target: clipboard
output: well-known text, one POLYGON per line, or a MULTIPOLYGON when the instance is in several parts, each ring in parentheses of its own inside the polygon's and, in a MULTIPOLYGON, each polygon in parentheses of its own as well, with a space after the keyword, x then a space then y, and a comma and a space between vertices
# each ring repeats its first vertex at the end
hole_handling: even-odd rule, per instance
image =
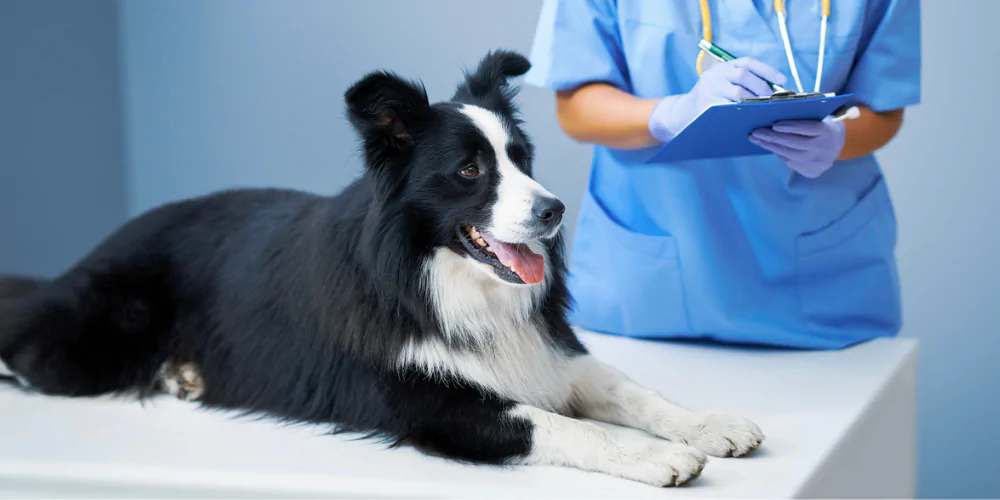
POLYGON ((653 153, 646 161, 653 163, 669 163, 690 160, 762 155, 770 152, 751 143, 748 139, 751 132, 757 128, 768 127, 779 121, 792 120, 821 120, 839 109, 854 103, 854 94, 831 96, 827 94, 807 94, 809 95, 776 96, 744 100, 740 102, 709 107, 679 132, 676 136, 653 153))

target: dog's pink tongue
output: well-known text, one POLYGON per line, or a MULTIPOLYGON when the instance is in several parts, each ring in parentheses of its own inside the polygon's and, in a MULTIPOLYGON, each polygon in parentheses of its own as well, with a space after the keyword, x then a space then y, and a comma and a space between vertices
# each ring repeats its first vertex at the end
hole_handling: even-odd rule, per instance
POLYGON ((544 275, 544 258, 530 250, 525 244, 511 244, 500 241, 485 232, 479 233, 494 252, 501 263, 512 270, 527 284, 537 284, 543 281, 544 275))

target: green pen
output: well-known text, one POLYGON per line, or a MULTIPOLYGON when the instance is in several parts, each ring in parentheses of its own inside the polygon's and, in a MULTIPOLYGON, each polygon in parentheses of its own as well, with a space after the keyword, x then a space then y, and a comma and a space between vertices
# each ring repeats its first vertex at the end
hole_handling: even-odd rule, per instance
MULTIPOLYGON (((704 39, 702 39, 698 44, 699 48, 700 48, 717 59, 718 61, 723 62, 731 61, 736 59, 733 55, 723 49, 704 39)), ((787 90, 780 86, 769 81, 765 80, 771 87, 771 88, 777 92, 788 92, 787 90)))

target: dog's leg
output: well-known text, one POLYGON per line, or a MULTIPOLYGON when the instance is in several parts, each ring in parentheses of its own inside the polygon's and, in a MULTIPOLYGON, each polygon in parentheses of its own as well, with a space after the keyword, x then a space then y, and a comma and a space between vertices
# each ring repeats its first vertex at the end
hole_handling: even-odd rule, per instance
POLYGON ((708 457, 693 447, 648 436, 617 436, 615 432, 600 425, 571 418, 534 407, 497 399, 486 394, 476 398, 454 397, 434 402, 435 412, 424 416, 415 428, 407 433, 405 441, 433 454, 480 463, 515 465, 542 465, 568 467, 606 474, 659 486, 671 486, 685 483, 700 473, 708 457))
POLYGON ((764 439, 764 435, 755 423, 741 417, 713 414, 704 415, 686 409, 670 401, 653 391, 636 384, 619 371, 589 356, 577 360, 579 372, 574 388, 574 409, 584 418, 636 428, 675 442, 688 444, 710 455, 722 457, 746 455, 757 448, 764 439))
POLYGON ((150 387, 160 363, 157 358, 161 341, 157 333, 157 309, 143 297, 140 287, 130 287, 128 281, 118 276, 102 277, 80 271, 44 286, 18 308, 16 321, 0 351, 0 359, 22 384, 33 390, 52 395, 85 396, 134 390, 150 387))
POLYGON ((530 451, 514 462, 532 465, 550 465, 571 467, 610 475, 642 482, 656 486, 670 486, 681 485, 700 475, 707 458, 705 454, 690 446, 649 437, 633 437, 623 439, 611 430, 597 425, 528 406, 521 405, 514 408, 509 415, 516 420, 521 419, 530 422, 532 430, 530 451))

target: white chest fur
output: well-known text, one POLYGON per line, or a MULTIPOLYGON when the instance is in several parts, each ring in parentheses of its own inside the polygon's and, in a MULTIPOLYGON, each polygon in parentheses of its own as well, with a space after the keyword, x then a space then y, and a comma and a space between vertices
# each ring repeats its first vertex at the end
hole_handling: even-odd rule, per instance
POLYGON ((540 331, 532 314, 536 301, 545 291, 545 282, 535 286, 513 286, 499 282, 484 265, 442 248, 427 264, 426 287, 443 324, 443 338, 410 343, 402 353, 400 362, 408 366, 417 366, 431 373, 457 376, 518 402, 550 410, 565 409, 571 395, 574 363, 561 350, 553 346, 540 331), (473 344, 473 349, 456 349, 449 345, 473 344))

